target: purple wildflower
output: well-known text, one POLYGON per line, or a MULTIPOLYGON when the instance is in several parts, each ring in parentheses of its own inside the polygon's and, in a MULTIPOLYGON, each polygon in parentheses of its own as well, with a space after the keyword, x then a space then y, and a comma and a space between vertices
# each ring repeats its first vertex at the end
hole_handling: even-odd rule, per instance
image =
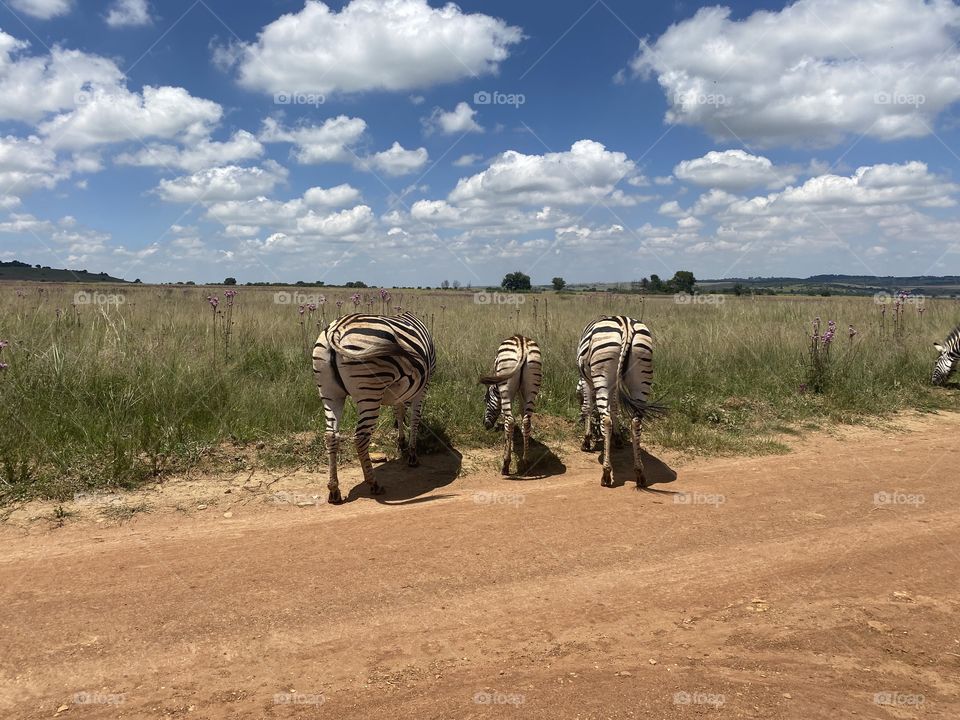
POLYGON ((8 369, 9 365, 6 363, 0 362, 0 371, 4 371, 8 369))
POLYGON ((359 305, 362 299, 362 298, 360 293, 356 293, 351 296, 352 301, 355 306, 359 305))
POLYGON ((207 300, 211 307, 215 309, 219 306, 219 302, 220 302, 218 297, 214 295, 207 297, 207 300))

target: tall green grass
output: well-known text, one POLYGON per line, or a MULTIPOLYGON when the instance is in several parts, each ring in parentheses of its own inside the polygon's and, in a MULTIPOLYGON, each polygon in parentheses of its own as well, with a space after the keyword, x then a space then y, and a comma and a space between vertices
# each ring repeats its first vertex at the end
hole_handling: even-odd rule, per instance
MULTIPOLYGON (((123 304, 70 306, 77 287, 17 285, 0 288, 0 338, 11 343, 0 356, 10 367, 0 372, 0 495, 5 498, 39 495, 61 497, 92 487, 134 487, 150 477, 195 467, 210 450, 228 443, 256 447, 257 463, 322 465, 322 410, 312 380, 308 353, 320 325, 336 316, 336 299, 352 310, 351 291, 328 289, 322 310, 300 316, 296 305, 275 303, 275 289, 240 289, 233 311, 229 352, 225 349, 224 319, 216 319, 205 297, 221 288, 130 287, 98 289, 98 293, 123 293, 123 304)), ((655 396, 669 406, 671 412, 645 429, 645 441, 694 453, 770 452, 779 449, 773 436, 805 425, 853 421, 906 408, 960 408, 957 390, 929 387, 934 340, 941 339, 960 319, 960 306, 953 300, 927 300, 923 315, 908 305, 901 332, 881 328, 879 307, 869 298, 724 298, 722 303, 678 303, 671 297, 552 294, 522 296, 522 304, 477 304, 469 292, 392 291, 391 304, 418 313, 434 331, 439 365, 426 399, 424 445, 431 446, 431 430, 444 433, 456 446, 496 445, 499 437, 482 429, 482 391, 476 379, 490 368, 499 340, 517 331, 537 338, 544 353, 545 373, 537 412, 561 419, 549 424, 558 434, 574 437, 577 414, 575 350, 582 326, 604 313, 641 316, 655 336, 655 396), (806 391, 809 334, 814 316, 835 320, 838 326, 822 393, 806 391), (851 323, 859 333, 850 341, 845 333, 851 323)), ((392 420, 387 410, 381 422, 383 438, 392 420)))

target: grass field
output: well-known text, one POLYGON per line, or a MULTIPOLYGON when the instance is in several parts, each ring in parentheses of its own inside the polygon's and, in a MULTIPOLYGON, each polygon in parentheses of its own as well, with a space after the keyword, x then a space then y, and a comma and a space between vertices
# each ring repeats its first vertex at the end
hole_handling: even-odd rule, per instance
MULTIPOLYGON (((0 491, 4 500, 33 496, 65 497, 86 489, 133 487, 152 477, 196 468, 225 447, 239 450, 215 455, 229 462, 275 467, 303 465, 323 470, 322 414, 307 356, 320 327, 341 313, 353 312, 352 289, 239 288, 231 307, 222 287, 16 285, 0 286, 0 340, 10 342, 0 353, 0 450, 0 491), (217 309, 207 301, 210 294, 219 297, 217 309)), ((932 388, 929 381, 934 355, 933 347, 960 319, 960 305, 954 299, 905 304, 900 321, 892 304, 882 309, 872 298, 802 298, 707 296, 681 303, 672 296, 549 294, 477 299, 470 291, 391 291, 389 301, 366 289, 357 309, 366 312, 394 312, 397 306, 415 312, 434 330, 439 366, 427 396, 421 448, 495 446, 499 436, 482 428, 482 391, 476 379, 490 368, 499 340, 517 331, 537 338, 544 353, 545 375, 534 433, 548 443, 576 437, 575 348, 582 326, 601 314, 628 314, 645 320, 655 337, 655 398, 669 406, 670 414, 645 428, 645 443, 700 454, 779 452, 777 435, 827 423, 850 422, 903 409, 960 408, 957 387, 932 388), (823 391, 814 393, 809 358, 811 323, 817 317, 837 322, 837 332, 822 371, 823 391)), ((384 448, 392 417, 388 411, 380 419, 384 448)))

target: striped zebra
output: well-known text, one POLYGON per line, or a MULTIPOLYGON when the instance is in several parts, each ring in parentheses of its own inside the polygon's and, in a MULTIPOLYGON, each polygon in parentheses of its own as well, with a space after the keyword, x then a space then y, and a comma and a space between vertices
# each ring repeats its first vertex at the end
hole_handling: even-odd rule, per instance
POLYGON ((339 442, 339 428, 347 395, 353 397, 358 409, 358 419, 354 439, 364 478, 375 496, 384 490, 376 481, 368 451, 371 438, 382 405, 392 405, 395 412, 398 448, 407 453, 409 467, 417 467, 416 441, 425 390, 435 366, 435 347, 429 331, 413 314, 407 312, 395 317, 355 314, 335 320, 319 336, 313 350, 313 371, 324 407, 326 422, 325 438, 329 457, 328 502, 335 504, 342 502, 337 475, 337 457, 339 442), (410 412, 409 444, 405 438, 404 427, 408 408, 410 412))
POLYGON ((482 377, 479 382, 488 386, 485 398, 484 426, 492 430, 501 413, 504 418, 504 457, 501 473, 509 476, 515 421, 512 410, 512 401, 518 396, 523 405, 522 419, 523 450, 517 466, 518 475, 525 473, 529 467, 527 457, 529 446, 533 408, 540 389, 542 374, 542 358, 538 344, 533 339, 520 335, 515 335, 501 342, 497 352, 494 365, 494 374, 482 377))
POLYGON ((935 348, 939 354, 934 366, 932 377, 932 384, 937 385, 943 385, 955 369, 958 361, 960 361, 960 324, 951 331, 943 343, 934 343, 935 348))
POLYGON ((603 441, 603 450, 600 459, 603 466, 601 485, 612 486, 611 448, 618 409, 621 405, 631 418, 631 432, 636 480, 639 487, 646 485, 641 454, 640 439, 643 420, 662 409, 648 403, 653 378, 652 351, 652 337, 648 328, 637 320, 624 316, 605 316, 587 325, 582 333, 577 355, 580 378, 578 392, 582 394, 582 413, 585 423, 584 450, 590 450, 595 428, 595 411, 599 418, 600 431, 603 441))

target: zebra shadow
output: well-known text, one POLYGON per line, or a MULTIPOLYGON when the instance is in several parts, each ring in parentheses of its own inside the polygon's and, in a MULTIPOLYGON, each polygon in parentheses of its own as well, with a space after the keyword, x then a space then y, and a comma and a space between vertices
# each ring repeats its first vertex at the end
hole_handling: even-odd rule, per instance
MULTIPOLYGON (((637 488, 651 493, 675 495, 674 491, 651 488, 652 485, 673 483, 677 478, 677 472, 659 458, 651 454, 645 449, 641 449, 641 455, 644 468, 646 488, 637 488)), ((632 447, 628 441, 622 448, 615 448, 612 452, 611 463, 613 471, 613 487, 619 487, 635 481, 632 447)))
MULTIPOLYGON (((509 480, 523 481, 544 479, 564 474, 567 470, 566 466, 550 448, 531 436, 528 448, 528 466, 524 473, 514 472, 509 476, 509 480)), ((518 429, 514 436, 512 466, 516 467, 522 452, 522 435, 518 429)))
POLYGON ((361 483, 353 487, 345 499, 346 503, 361 498, 371 498, 384 505, 402 505, 426 502, 451 497, 453 493, 429 495, 440 488, 448 486, 459 476, 462 463, 462 454, 454 448, 449 437, 443 429, 422 421, 417 443, 419 463, 418 467, 409 467, 405 455, 375 466, 374 473, 378 483, 384 488, 384 494, 372 495, 366 483, 361 483))

